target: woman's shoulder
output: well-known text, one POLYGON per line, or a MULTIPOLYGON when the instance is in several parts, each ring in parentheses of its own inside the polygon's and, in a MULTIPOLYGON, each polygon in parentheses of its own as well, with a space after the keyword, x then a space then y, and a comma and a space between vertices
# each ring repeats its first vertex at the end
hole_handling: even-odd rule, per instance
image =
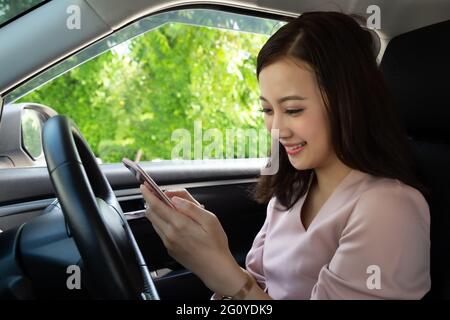
POLYGON ((422 194, 419 190, 396 179, 389 178, 383 177, 376 177, 369 175, 371 177, 370 182, 365 189, 361 194, 360 198, 365 200, 373 198, 379 198, 381 197, 385 199, 401 201, 413 202, 419 205, 424 205, 428 206, 427 202, 422 194))
POLYGON ((406 216, 410 217, 414 215, 418 218, 429 220, 429 207, 427 201, 419 190, 396 179, 367 175, 368 178, 364 188, 361 192, 355 206, 355 210, 361 214, 368 215, 372 212, 377 216, 381 216, 385 213, 396 213, 396 216, 406 216))

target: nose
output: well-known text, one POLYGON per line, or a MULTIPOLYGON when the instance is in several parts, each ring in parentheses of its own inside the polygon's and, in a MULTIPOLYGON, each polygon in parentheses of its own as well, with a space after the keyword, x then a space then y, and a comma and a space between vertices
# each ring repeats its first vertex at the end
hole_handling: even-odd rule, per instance
POLYGON ((274 130, 278 130, 279 139, 285 139, 290 137, 292 133, 287 124, 282 114, 275 112, 274 112, 271 129, 274 130))

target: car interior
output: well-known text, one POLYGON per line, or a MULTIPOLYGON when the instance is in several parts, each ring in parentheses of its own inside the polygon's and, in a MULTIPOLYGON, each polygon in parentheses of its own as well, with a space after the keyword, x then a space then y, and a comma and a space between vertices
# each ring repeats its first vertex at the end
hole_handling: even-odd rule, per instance
POLYGON ((446 21, 403 34, 391 40, 385 52, 380 66, 393 96, 395 106, 407 130, 418 165, 420 177, 428 189, 427 201, 430 207, 431 221, 431 268, 432 288, 426 297, 433 298, 448 299, 450 284, 448 276, 449 246, 448 230, 449 225, 449 198, 450 190, 445 168, 450 156, 448 127, 444 119, 448 116, 447 111, 445 93, 448 86, 443 78, 450 69, 449 64, 445 62, 445 58, 450 52, 449 48, 443 40, 450 32, 450 21, 446 21))
MULTIPOLYGON (((45 166, 15 166, 3 150, 14 135, 11 123, 2 122, 14 99, 14 90, 59 63, 144 17, 187 7, 208 8, 285 21, 307 11, 329 10, 366 15, 369 5, 377 5, 381 10, 381 29, 376 31, 380 41, 378 59, 398 113, 407 131, 418 164, 419 174, 428 189, 427 199, 431 215, 431 270, 432 288, 423 299, 450 299, 450 177, 446 170, 450 157, 450 134, 447 122, 450 65, 448 59, 450 48, 447 43, 450 36, 450 2, 442 0, 428 1, 413 0, 402 2, 382 0, 302 1, 277 0, 197 1, 195 5, 188 1, 140 0, 55 0, 45 1, 14 20, 0 26, 0 95, 4 105, 0 110, 0 166, 0 204, 0 299, 33 299, 37 298, 80 299, 92 298, 117 299, 208 300, 213 293, 196 276, 169 256, 162 242, 144 215, 145 209, 138 182, 121 163, 99 164, 75 123, 66 117, 53 115, 49 108, 42 134, 42 142, 46 160, 45 166), (65 21, 64 11, 71 3, 79 6, 87 23, 77 33, 56 27, 65 21), (66 290, 67 265, 78 265, 83 269, 83 283, 88 283, 80 290, 66 290)), ((147 162, 140 163, 162 188, 185 188, 210 211, 216 214, 227 234, 231 251, 241 266, 245 266, 245 257, 265 219, 266 206, 255 202, 250 195, 266 159, 240 159, 236 160, 194 160, 147 162)))

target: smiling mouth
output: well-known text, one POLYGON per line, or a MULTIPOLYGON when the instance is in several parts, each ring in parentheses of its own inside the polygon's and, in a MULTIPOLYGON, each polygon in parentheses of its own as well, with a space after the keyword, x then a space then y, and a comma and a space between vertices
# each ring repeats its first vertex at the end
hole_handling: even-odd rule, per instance
POLYGON ((301 143, 296 145, 288 146, 284 146, 287 153, 291 155, 295 154, 299 152, 304 149, 307 144, 307 142, 303 142, 301 143))

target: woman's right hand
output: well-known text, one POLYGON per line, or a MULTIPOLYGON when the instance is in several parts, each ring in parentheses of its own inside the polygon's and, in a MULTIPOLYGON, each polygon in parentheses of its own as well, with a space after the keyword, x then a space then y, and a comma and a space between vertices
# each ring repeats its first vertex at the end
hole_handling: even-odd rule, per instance
POLYGON ((205 208, 205 206, 201 204, 185 189, 176 189, 172 190, 168 190, 164 191, 165 195, 171 198, 175 196, 182 198, 190 202, 191 202, 200 207, 205 208))

